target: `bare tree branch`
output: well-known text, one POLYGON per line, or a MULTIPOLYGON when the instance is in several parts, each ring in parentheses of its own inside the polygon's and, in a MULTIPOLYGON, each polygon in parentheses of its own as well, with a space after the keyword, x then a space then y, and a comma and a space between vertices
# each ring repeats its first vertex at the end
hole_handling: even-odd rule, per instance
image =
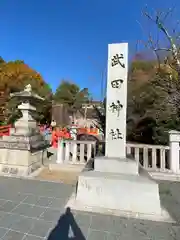
POLYGON ((172 52, 172 50, 167 48, 156 48, 152 50, 157 51, 168 51, 172 52))
POLYGON ((175 7, 175 5, 173 8, 169 8, 167 12, 165 14, 164 12, 164 17, 162 19, 163 22, 168 18, 171 13, 171 16, 174 11, 175 7))
MULTIPOLYGON (((179 52, 179 48, 177 45, 177 39, 180 39, 180 35, 177 35, 174 39, 174 36, 170 34, 170 33, 166 27, 165 24, 165 20, 173 13, 174 9, 175 8, 169 8, 167 12, 160 11, 156 11, 155 16, 154 18, 147 10, 147 6, 146 9, 142 12, 145 17, 156 25, 159 31, 163 33, 168 41, 170 45, 170 47, 168 48, 160 47, 159 41, 157 39, 156 43, 153 39, 151 34, 149 32, 147 45, 153 50, 156 56, 158 61, 160 60, 159 58, 158 51, 162 51, 171 52, 171 54, 173 61, 171 59, 171 62, 168 55, 168 61, 169 66, 176 70, 178 74, 180 81, 180 65, 179 52)), ((177 32, 174 28, 173 32, 177 32)))

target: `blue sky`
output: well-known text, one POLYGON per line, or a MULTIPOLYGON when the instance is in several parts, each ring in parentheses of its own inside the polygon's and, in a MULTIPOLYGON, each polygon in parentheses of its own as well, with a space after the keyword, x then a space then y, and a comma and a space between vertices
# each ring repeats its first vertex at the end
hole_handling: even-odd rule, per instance
MULTIPOLYGON (((175 19, 179 15, 180 3, 178 0, 167 1, 161 0, 103 0, 0 0, 0 17, 1 15, 0 26, 1 33, 0 40, 0 54, 6 61, 15 60, 22 60, 36 70, 41 73, 45 81, 49 83, 54 91, 62 79, 65 79, 73 81, 82 87, 88 87, 95 99, 100 98, 101 94, 101 74, 106 67, 107 63, 107 47, 108 43, 125 42, 129 42, 129 55, 132 56, 137 49, 136 44, 139 39, 147 39, 137 20, 145 26, 145 31, 149 26, 143 19, 141 15, 142 9, 147 3, 150 9, 155 9, 160 8, 161 10, 176 5, 175 19)), ((138 50, 142 47, 138 46, 138 50)))

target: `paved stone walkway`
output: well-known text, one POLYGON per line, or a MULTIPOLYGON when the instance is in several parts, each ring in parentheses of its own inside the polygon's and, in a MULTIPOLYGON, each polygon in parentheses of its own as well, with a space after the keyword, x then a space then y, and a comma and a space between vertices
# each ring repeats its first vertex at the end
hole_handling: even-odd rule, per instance
POLYGON ((0 177, 0 240, 66 240, 70 239, 79 240, 146 240, 150 239, 155 240, 180 240, 180 183, 170 183, 166 182, 160 184, 160 188, 162 203, 170 212, 177 222, 176 224, 162 223, 142 220, 121 218, 120 217, 110 216, 80 212, 72 212, 64 209, 64 205, 71 194, 73 190, 73 186, 56 183, 44 182, 36 180, 29 180, 0 177))

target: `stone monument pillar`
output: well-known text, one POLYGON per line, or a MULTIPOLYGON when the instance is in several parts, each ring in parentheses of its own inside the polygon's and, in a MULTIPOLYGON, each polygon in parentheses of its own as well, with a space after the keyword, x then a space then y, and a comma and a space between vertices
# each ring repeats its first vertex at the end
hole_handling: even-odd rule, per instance
POLYGON ((126 156, 126 122, 127 88, 128 56, 128 43, 121 43, 119 44, 109 44, 108 49, 108 68, 107 89, 106 134, 106 147, 105 156, 101 157, 96 157, 94 161, 94 171, 83 171, 79 177, 76 195, 74 200, 70 201, 71 208, 82 210, 91 210, 91 211, 108 213, 113 212, 120 215, 126 213, 130 216, 136 217, 140 215, 143 218, 156 219, 160 220, 169 219, 169 215, 163 215, 164 213, 161 208, 159 194, 159 189, 158 185, 142 167, 133 159, 128 159, 126 156))
POLYGON ((24 91, 11 94, 10 96, 13 98, 18 98, 22 103, 17 107, 22 113, 22 117, 15 122, 15 127, 14 131, 10 133, 10 136, 4 136, 0 141, 0 172, 5 175, 9 175, 24 176, 28 175, 34 171, 38 168, 42 166, 43 159, 46 158, 46 149, 48 145, 43 136, 41 135, 36 122, 31 115, 32 111, 36 111, 35 107, 31 105, 33 102, 37 102, 41 103, 44 99, 37 95, 32 92, 31 85, 27 85, 24 90, 24 91))
POLYGON ((108 49, 108 61, 107 84, 106 107, 106 134, 105 157, 100 157, 95 160, 95 171, 106 172, 129 173, 134 175, 138 175, 138 164, 133 160, 126 158, 126 122, 127 100, 127 86, 128 64, 128 43, 122 43, 120 44, 109 44, 108 49))
POLYGON ((106 112, 106 149, 105 156, 109 157, 126 158, 126 119, 127 97, 127 85, 128 63, 128 45, 126 42, 121 44, 117 44, 109 45, 108 50, 108 72, 107 81, 106 112))

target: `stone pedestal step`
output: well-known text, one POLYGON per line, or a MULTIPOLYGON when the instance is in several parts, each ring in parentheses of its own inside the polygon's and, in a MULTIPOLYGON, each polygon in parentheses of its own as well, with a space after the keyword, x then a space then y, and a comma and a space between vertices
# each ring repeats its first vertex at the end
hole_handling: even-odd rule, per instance
POLYGON ((96 157, 94 163, 94 169, 95 171, 104 172, 126 174, 139 175, 139 163, 134 160, 126 158, 110 158, 103 156, 101 157, 96 157))
POLYGON ((109 209, 115 209, 123 211, 136 212, 146 214, 150 214, 161 215, 161 210, 159 194, 159 189, 158 184, 145 174, 143 172, 141 176, 135 175, 119 174, 99 172, 95 171, 90 171, 86 172, 82 172, 79 177, 76 200, 81 202, 88 206, 92 206, 97 207, 109 209))

